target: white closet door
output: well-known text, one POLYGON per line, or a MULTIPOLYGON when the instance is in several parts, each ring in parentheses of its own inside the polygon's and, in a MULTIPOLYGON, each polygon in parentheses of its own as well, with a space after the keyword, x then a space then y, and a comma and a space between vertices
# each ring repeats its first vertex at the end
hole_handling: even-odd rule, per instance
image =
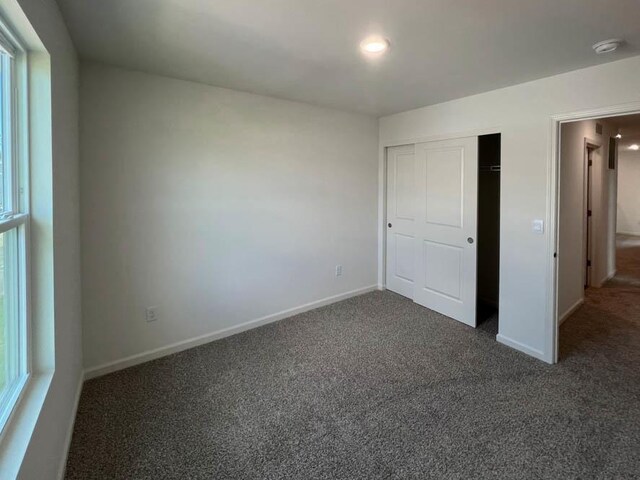
POLYGON ((413 300, 417 303, 474 327, 476 323, 476 255, 478 160, 477 137, 464 138, 419 144, 415 146, 416 189, 417 197, 415 228, 415 279, 413 300))
POLYGON ((414 288, 415 262, 415 242, 414 227, 417 202, 415 187, 416 166, 414 145, 394 147, 387 148, 387 249, 386 288, 409 298, 413 298, 414 288))

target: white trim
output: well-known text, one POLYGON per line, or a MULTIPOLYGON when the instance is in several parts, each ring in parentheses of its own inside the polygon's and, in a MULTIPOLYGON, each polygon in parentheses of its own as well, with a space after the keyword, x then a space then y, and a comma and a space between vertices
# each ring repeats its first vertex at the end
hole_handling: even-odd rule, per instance
POLYGON ((549 222, 548 266, 547 271, 547 316, 545 324, 545 362, 558 363, 559 319, 557 309, 557 303, 558 297, 557 293, 558 281, 557 260, 553 253, 558 251, 559 192, 560 184, 559 166, 560 150, 560 127, 563 122, 586 120, 640 113, 640 101, 581 111, 554 115, 550 116, 550 151, 548 164, 547 199, 549 222))
POLYGON ((378 183, 378 245, 377 265, 378 275, 378 284, 382 289, 386 288, 386 222, 386 208, 387 193, 386 189, 387 175, 386 169, 387 161, 387 147, 380 143, 379 148, 378 183))
POLYGON ((583 305, 585 300, 584 298, 580 298, 579 300, 575 302, 572 306, 567 309, 567 311, 562 314, 559 319, 559 325, 560 325, 583 305))
POLYGON ((547 362, 545 354, 541 351, 514 340, 499 333, 496 337, 496 341, 521 352, 538 359, 542 361, 547 362))
POLYGON ((640 231, 638 232, 629 232, 619 231, 615 233, 618 235, 622 235, 631 236, 640 237, 640 231))
POLYGON ((0 218, 0 234, 5 233, 21 225, 26 224, 29 218, 28 214, 24 214, 17 214, 6 218, 0 218))
POLYGON ((57 478, 61 480, 64 478, 66 471, 66 466, 72 438, 73 434, 78 407, 85 378, 83 372, 81 372, 78 381, 74 402, 71 418, 67 430, 64 441, 64 449, 62 457, 60 461, 57 478))
POLYGON ((581 120, 593 120, 608 117, 613 117, 640 113, 640 101, 639 101, 605 107, 574 112, 569 112, 561 114, 553 115, 552 119, 559 122, 563 122, 581 120))
POLYGON ((0 52, 8 55, 9 57, 14 58, 16 55, 16 49, 10 40, 9 41, 0 29, 0 52))
POLYGON ((446 140, 451 140, 484 135, 501 133, 503 129, 499 126, 476 129, 466 131, 442 134, 416 137, 404 139, 398 139, 380 140, 380 146, 382 149, 389 147, 415 144, 446 140))
POLYGON ((0 397, 0 446, 4 439, 7 428, 5 428, 16 414, 15 412, 18 410, 20 402, 22 399, 30 380, 30 375, 27 373, 16 378, 6 386, 4 393, 0 397))
MULTIPOLYGON (((589 150, 595 151, 599 150, 600 157, 604 160, 604 156, 601 149, 603 146, 602 140, 598 140, 588 137, 584 137, 583 142, 583 197, 582 228, 581 237, 585 248, 582 259, 583 265, 583 285, 598 287, 600 284, 593 278, 596 271, 595 264, 597 248, 598 244, 597 237, 594 233, 599 231, 601 213, 600 209, 594 208, 593 201, 593 182, 594 184, 593 171, 589 173, 589 150), (589 223, 588 209, 590 202, 592 210, 591 221, 589 223), (591 259, 591 265, 584 268, 591 259)), ((592 159, 592 166, 595 171, 595 167, 592 159)))
POLYGON ((13 26, 8 23, 4 18, 0 17, 0 49, 9 55, 14 58, 20 54, 26 52, 26 49, 18 37, 13 30, 13 26))
POLYGON ((559 214, 559 195, 560 173, 558 158, 560 154, 560 123, 552 117, 550 121, 550 136, 547 172, 547 216, 549 220, 549 230, 547 252, 549 260, 546 273, 548 289, 545 295, 547 307, 545 322, 544 346, 546 354, 545 361, 549 363, 557 363, 558 356, 557 323, 558 298, 557 291, 558 261, 557 257, 559 246, 558 228, 559 214))
POLYGON ((29 113, 27 55, 26 51, 13 31, 13 27, 0 16, 0 50, 10 56, 1 58, 4 78, 0 87, 1 93, 5 99, 2 110, 2 134, 7 142, 4 154, 5 163, 2 167, 3 173, 3 210, 0 222, 0 234, 12 235, 16 248, 10 255, 9 263, 15 266, 16 271, 12 281, 5 285, 5 294, 13 300, 9 317, 17 319, 17 324, 11 328, 7 343, 17 349, 14 365, 9 368, 19 376, 0 399, 0 445, 5 448, 5 433, 9 428, 9 424, 15 416, 13 412, 18 410, 33 376, 31 365, 31 341, 29 252, 31 247, 29 233, 29 201, 21 201, 21 192, 28 192, 28 165, 30 161, 27 145, 30 137, 28 126, 29 113))
POLYGON ((595 285, 596 288, 600 288, 604 286, 604 284, 614 278, 617 272, 617 270, 614 270, 614 271, 610 273, 604 278, 602 280, 598 285, 595 285))
POLYGON ((100 365, 86 369, 84 373, 86 380, 127 368, 139 364, 198 346, 267 324, 271 323, 321 307, 380 289, 376 284, 325 298, 299 306, 226 328, 154 349, 100 365))
POLYGON ((0 471, 4 474, 3 478, 13 478, 17 476, 29 444, 53 377, 52 373, 37 374, 30 377, 23 390, 21 395, 2 434, 2 448, 0 448, 0 471))

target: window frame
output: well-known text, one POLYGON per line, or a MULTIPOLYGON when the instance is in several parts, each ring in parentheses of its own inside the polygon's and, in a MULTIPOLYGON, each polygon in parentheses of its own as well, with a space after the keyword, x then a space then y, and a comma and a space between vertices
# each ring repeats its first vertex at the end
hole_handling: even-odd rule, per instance
POLYGON ((4 249, 8 248, 6 238, 15 234, 15 241, 8 242, 17 248, 8 255, 13 255, 12 262, 16 267, 15 282, 11 285, 5 284, 5 303, 9 293, 13 297, 12 311, 17 317, 18 321, 11 336, 7 338, 6 350, 10 341, 15 342, 17 349, 14 368, 17 375, 9 381, 0 396, 0 441, 5 434, 12 415, 16 410, 26 386, 32 374, 29 259, 30 245, 29 187, 28 118, 28 95, 27 54, 25 49, 5 22, 0 17, 0 51, 3 55, 2 61, 9 57, 3 69, 8 65, 10 69, 10 75, 7 82, 3 81, 0 87, 5 98, 9 98, 9 109, 2 107, 2 137, 8 139, 8 153, 3 152, 3 161, 8 157, 10 161, 3 164, 3 204, 4 210, 0 212, 0 234, 5 234, 4 249))

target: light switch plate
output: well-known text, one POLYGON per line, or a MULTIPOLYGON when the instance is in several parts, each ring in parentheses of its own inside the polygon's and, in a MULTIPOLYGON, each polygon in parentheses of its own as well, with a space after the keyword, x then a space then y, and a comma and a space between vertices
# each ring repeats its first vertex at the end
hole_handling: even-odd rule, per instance
POLYGON ((538 234, 540 235, 544 233, 544 220, 537 219, 532 221, 532 231, 534 234, 538 234))

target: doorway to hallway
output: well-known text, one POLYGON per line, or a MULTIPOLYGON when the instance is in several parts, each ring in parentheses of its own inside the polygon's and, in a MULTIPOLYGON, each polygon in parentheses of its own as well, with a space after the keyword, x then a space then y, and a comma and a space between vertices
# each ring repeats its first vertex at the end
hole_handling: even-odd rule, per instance
POLYGON ((613 351, 616 343, 640 342, 640 195, 636 189, 640 179, 640 154, 636 153, 640 142, 640 114, 635 114, 562 123, 560 133, 560 166, 558 241, 558 292, 557 313, 559 320, 559 359, 563 359, 577 349, 591 348, 595 354, 613 351))
POLYGON ((636 361, 640 347, 640 236, 634 236, 619 234, 616 239, 616 259, 617 271, 614 277, 608 281, 600 288, 590 288, 586 290, 584 304, 569 317, 560 327, 560 359, 564 360, 586 351, 591 355, 604 356, 624 362, 636 361))

